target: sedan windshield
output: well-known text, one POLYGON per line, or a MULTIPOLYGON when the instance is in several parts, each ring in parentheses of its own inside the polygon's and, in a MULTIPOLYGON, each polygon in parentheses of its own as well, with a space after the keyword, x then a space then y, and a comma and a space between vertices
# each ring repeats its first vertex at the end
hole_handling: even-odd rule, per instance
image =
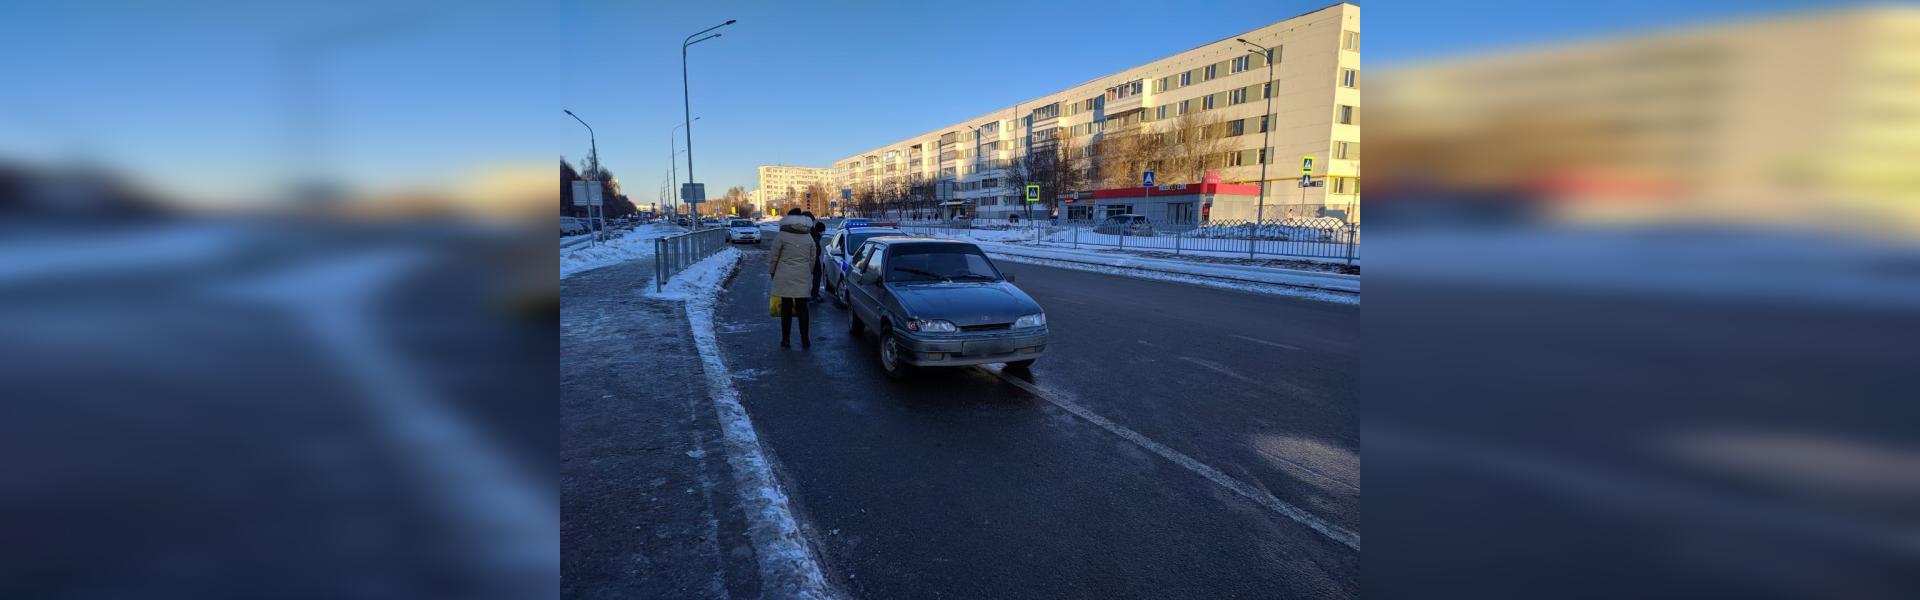
POLYGON ((887 256, 887 280, 891 282, 906 282, 996 281, 1002 278, 986 256, 976 247, 969 244, 908 244, 895 247, 887 256))
POLYGON ((730 222, 730 227, 753 227, 752 222, 745 220, 736 219, 730 222))

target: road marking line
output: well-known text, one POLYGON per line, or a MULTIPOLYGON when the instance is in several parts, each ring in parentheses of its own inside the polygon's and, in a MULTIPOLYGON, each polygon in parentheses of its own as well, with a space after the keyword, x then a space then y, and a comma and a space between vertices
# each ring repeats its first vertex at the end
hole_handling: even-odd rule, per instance
POLYGON ((1158 345, 1144 340, 1136 340, 1137 343, 1150 347, 1159 347, 1158 345))
POLYGON ((1356 550, 1360 550, 1360 536, 1356 533, 1327 522, 1303 509, 1279 499, 1259 488, 1230 476, 1130 429, 1113 422, 1077 404, 1045 391, 1031 383, 1006 374, 1001 368, 981 367, 986 371, 1109 432, 1133 443, 1292 520, 1308 527, 1328 538, 1356 550))
POLYGON ((1235 337, 1244 340, 1290 350, 1302 350, 1300 348, 1290 345, 1273 342, 1235 334, 1229 334, 1235 337))
POLYGON ((1254 384, 1255 382, 1250 379, 1235 372, 1217 363, 1212 362, 1185 356, 1180 356, 1179 359, 1190 362, 1228 376, 1245 383, 1254 384))

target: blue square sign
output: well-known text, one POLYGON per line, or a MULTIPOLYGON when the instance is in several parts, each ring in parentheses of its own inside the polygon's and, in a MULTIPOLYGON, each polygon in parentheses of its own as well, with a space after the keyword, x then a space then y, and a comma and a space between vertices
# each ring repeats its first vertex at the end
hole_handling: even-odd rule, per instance
POLYGON ((1142 182, 1142 187, 1153 187, 1155 184, 1155 173, 1151 170, 1143 171, 1142 182))

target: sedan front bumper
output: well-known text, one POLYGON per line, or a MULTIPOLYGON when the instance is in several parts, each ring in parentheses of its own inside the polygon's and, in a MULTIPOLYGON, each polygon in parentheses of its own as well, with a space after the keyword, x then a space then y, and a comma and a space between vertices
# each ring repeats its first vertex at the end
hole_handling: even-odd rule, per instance
POLYGON ((897 342, 902 352, 901 358, 904 362, 917 366, 962 366, 1036 359, 1045 353, 1047 338, 1046 327, 983 333, 971 333, 916 335, 896 330, 897 342))

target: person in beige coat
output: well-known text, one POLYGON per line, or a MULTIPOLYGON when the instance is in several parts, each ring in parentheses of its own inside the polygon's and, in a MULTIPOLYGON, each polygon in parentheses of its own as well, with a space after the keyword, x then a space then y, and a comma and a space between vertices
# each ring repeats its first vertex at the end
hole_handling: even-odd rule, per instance
POLYGON ((781 219, 779 232, 772 247, 769 260, 772 279, 770 294, 780 299, 781 347, 790 347, 790 332, 793 316, 798 316, 802 348, 810 347, 808 300, 813 296, 813 269, 818 260, 818 247, 812 236, 814 221, 796 208, 791 210, 781 219))

